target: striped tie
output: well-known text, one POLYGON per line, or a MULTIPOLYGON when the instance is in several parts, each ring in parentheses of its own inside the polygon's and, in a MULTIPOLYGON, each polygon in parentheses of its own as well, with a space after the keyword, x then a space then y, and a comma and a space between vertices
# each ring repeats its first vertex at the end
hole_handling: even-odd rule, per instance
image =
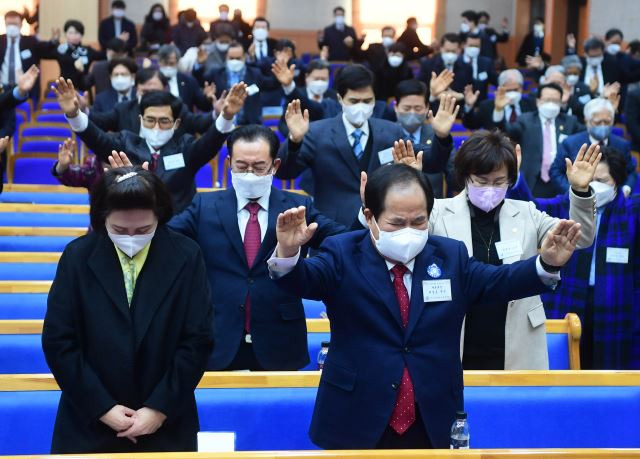
MULTIPOLYGON (((245 209, 250 213, 250 217, 245 229, 244 242, 245 253, 248 265, 250 269, 253 265, 260 249, 261 243, 261 229, 258 217, 258 213, 261 208, 260 204, 254 201, 247 203, 245 209)), ((251 313, 251 306, 250 295, 248 292, 245 303, 245 330, 248 334, 250 331, 251 313)))
POLYGON ((361 142, 361 139, 363 135, 363 133, 361 129, 357 129, 351 134, 354 139, 353 150, 354 154, 359 161, 362 157, 364 152, 361 142))

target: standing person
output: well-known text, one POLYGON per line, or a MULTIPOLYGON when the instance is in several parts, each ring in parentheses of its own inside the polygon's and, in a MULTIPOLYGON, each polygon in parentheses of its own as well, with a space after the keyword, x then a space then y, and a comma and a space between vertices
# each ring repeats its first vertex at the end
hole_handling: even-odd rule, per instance
POLYGON ((120 0, 114 0, 111 5, 112 13, 110 17, 103 19, 100 23, 98 33, 99 42, 102 50, 106 50, 108 42, 114 38, 119 38, 126 42, 128 52, 131 54, 136 47, 138 42, 136 26, 132 21, 125 17, 125 13, 126 5, 124 1, 120 0))
POLYGON ((332 25, 325 27, 321 35, 322 37, 318 44, 321 50, 324 46, 328 47, 328 60, 333 61, 347 61, 351 60, 354 50, 360 49, 361 43, 358 39, 354 28, 346 24, 345 15, 345 9, 339 6, 333 9, 334 22, 332 25))
POLYGON ((407 52, 407 59, 412 60, 419 59, 428 55, 432 50, 428 45, 423 44, 419 37, 417 32, 418 26, 417 19, 414 17, 409 17, 406 22, 406 27, 398 39, 398 43, 401 43, 405 45, 407 52))
POLYGON ((91 47, 82 45, 82 40, 85 30, 83 24, 79 21, 71 19, 65 22, 63 29, 66 37, 66 42, 58 46, 55 54, 55 58, 58 62, 60 69, 60 76, 73 82, 74 86, 81 90, 88 90, 87 77, 91 64, 95 61, 101 60, 106 58, 106 54, 91 47))
POLYGON ((191 110, 195 108, 204 111, 209 111, 212 107, 211 101, 206 97, 197 80, 190 75, 180 72, 178 66, 181 55, 180 51, 175 45, 167 44, 160 47, 157 54, 158 63, 160 72, 167 78, 168 82, 169 92, 174 96, 180 98, 185 105, 191 110))
POLYGON ((145 20, 141 30, 140 39, 141 37, 141 48, 150 51, 154 51, 158 49, 163 45, 171 42, 171 28, 170 23, 163 5, 158 3, 151 6, 149 13, 145 16, 145 20))
POLYGON ((544 47, 545 25, 544 18, 539 17, 534 20, 531 32, 526 35, 519 49, 516 59, 519 66, 523 67, 527 66, 527 57, 541 57, 543 61, 548 62, 551 60, 551 56, 544 51, 544 47))
POLYGON ((110 61, 108 67, 111 83, 111 88, 97 94, 93 105, 92 110, 99 112, 103 112, 111 110, 115 105, 132 100, 135 96, 135 77, 137 70, 137 64, 131 59, 125 58, 123 59, 114 59, 110 61))
POLYGON ((493 28, 489 27, 490 17, 489 13, 485 11, 480 11, 478 14, 478 32, 482 40, 480 55, 489 58, 494 62, 499 57, 497 51, 497 43, 504 43, 508 41, 510 33, 508 28, 509 24, 506 17, 501 20, 499 33, 493 28))
POLYGON ((280 287, 293 294, 324 301, 331 324, 331 349, 324 364, 310 428, 311 441, 325 449, 367 449, 448 448, 451 427, 456 411, 463 408, 463 375, 460 357, 460 331, 464 316, 472 310, 481 313, 486 302, 506 303, 511 300, 543 293, 559 279, 557 272, 569 260, 580 235, 580 224, 563 220, 545 237, 540 255, 506 266, 489 266, 470 258, 463 242, 428 234, 429 218, 435 200, 423 173, 398 163, 376 170, 366 185, 365 194, 367 229, 327 238, 318 255, 310 258, 300 257, 300 249, 314 233, 315 225, 307 225, 304 208, 291 209, 278 216, 276 252, 268 262, 272 276, 280 287), (375 354, 376 359, 364 358, 375 354))
POLYGON ((233 38, 238 40, 242 40, 251 35, 252 28, 247 22, 243 20, 242 13, 241 9, 235 9, 232 21, 233 24, 236 28, 238 32, 238 36, 233 38))
POLYGON ((193 9, 189 9, 183 12, 183 20, 173 27, 171 40, 179 49, 182 54, 183 54, 190 48, 199 46, 206 39, 207 35, 197 19, 197 12, 193 9))
POLYGON ((85 89, 94 88, 96 96, 102 92, 112 88, 111 73, 109 70, 109 63, 113 60, 126 59, 127 55, 126 43, 118 38, 113 38, 106 44, 106 59, 102 59, 94 62, 91 66, 88 73, 83 77, 85 89))
POLYGON ((209 32, 212 36, 217 35, 218 31, 218 27, 222 26, 226 28, 230 27, 234 30, 232 38, 237 40, 238 36, 238 32, 235 25, 231 20, 229 13, 230 10, 228 4, 220 4, 218 8, 219 14, 219 18, 211 22, 210 25, 209 32))
POLYGON ((166 224, 172 214, 171 197, 158 177, 140 168, 111 169, 98 183, 91 195, 90 215, 93 232, 70 243, 63 252, 48 298, 48 305, 43 327, 42 344, 47 363, 62 391, 55 423, 51 449, 52 453, 87 453, 173 451, 196 451, 199 426, 194 390, 203 374, 213 341, 213 311, 206 271, 200 250, 191 240, 167 229, 166 224))

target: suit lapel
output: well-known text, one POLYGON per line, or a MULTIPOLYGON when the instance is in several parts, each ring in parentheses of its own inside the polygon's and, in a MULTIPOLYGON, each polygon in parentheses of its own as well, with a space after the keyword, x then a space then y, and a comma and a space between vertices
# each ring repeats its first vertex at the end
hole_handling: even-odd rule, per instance
POLYGON ((221 191, 221 198, 216 201, 216 208, 219 218, 222 223, 223 227, 232 246, 245 265, 247 265, 245 252, 243 243, 238 225, 238 217, 237 200, 234 189, 231 188, 225 191, 221 191))
POLYGON ((466 246, 470 256, 473 256, 473 247, 471 235, 471 221, 466 191, 464 190, 457 196, 447 201, 445 208, 446 214, 442 217, 446 231, 446 236, 452 239, 462 241, 466 246))
MULTIPOLYGON (((499 217, 500 235, 500 241, 518 241, 522 249, 524 249, 525 225, 523 220, 520 215, 520 210, 508 200, 505 201, 500 211, 499 217)), ((505 258, 502 260, 503 264, 511 264, 522 259, 522 254, 505 258)))
POLYGON ((442 270, 443 264, 442 260, 434 255, 435 250, 432 245, 427 244, 422 252, 416 257, 412 277, 412 286, 409 315, 409 321, 404 339, 408 339, 411 335, 424 310, 426 309, 424 301, 422 285, 428 266, 434 264, 442 270))
MULTIPOLYGON (((345 162, 349 169, 358 180, 360 177, 360 168, 348 138, 346 130, 342 118, 341 114, 334 118, 334 124, 332 127, 332 139, 339 154, 345 162)), ((371 131, 368 135, 371 136, 371 131)))

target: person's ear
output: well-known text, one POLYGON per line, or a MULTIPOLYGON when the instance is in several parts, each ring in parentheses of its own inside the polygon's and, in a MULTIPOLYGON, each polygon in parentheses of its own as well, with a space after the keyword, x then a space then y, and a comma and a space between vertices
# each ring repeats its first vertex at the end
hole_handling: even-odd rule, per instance
POLYGON ((174 128, 176 131, 180 126, 182 120, 180 119, 182 118, 177 118, 175 121, 174 128))
POLYGON ((281 164, 281 160, 280 158, 276 158, 273 163, 273 174, 275 175, 281 164))
POLYGON ((379 231, 377 226, 374 221, 374 217, 373 214, 369 208, 365 208, 363 211, 367 224, 374 237, 377 239, 379 238, 379 231))

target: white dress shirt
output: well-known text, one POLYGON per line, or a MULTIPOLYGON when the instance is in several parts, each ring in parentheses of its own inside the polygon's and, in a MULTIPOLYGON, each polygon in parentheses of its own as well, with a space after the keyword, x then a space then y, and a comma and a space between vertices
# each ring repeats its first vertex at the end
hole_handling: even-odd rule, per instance
POLYGON ((496 123, 502 122, 506 115, 506 120, 510 120, 512 110, 515 108, 517 117, 519 117, 522 114, 519 103, 514 105, 508 104, 510 105, 505 106, 504 110, 498 112, 494 107, 493 116, 493 121, 496 123))
MULTIPOLYGON (((404 265, 407 269, 403 277, 403 282, 407 291, 409 299, 411 299, 412 283, 412 275, 415 263, 415 259, 413 259, 408 262, 404 265)), ((392 284, 394 280, 394 276, 390 269, 395 268, 396 264, 384 259, 388 270, 392 284)))
POLYGON ((267 42, 266 40, 262 41, 260 41, 254 40, 255 50, 255 59, 258 60, 268 57, 268 49, 267 42))
POLYGON ((362 135, 360 141, 363 151, 365 150, 369 135, 369 128, 368 121, 365 121, 361 127, 357 128, 350 123, 346 118, 346 116, 343 112, 342 117, 343 123, 346 131, 349 144, 353 147, 355 143, 355 139, 352 135, 355 130, 359 128, 362 132, 362 135))
MULTIPOLYGON (((7 46, 2 66, 0 73, 0 83, 4 85, 8 85, 9 81, 9 58, 11 49, 11 38, 6 35, 7 46)), ((18 77, 22 72, 22 64, 20 52, 20 36, 15 38, 14 48, 15 58, 15 81, 17 82, 18 77)))
POLYGON ((169 87, 170 93, 174 96, 179 98, 180 97, 178 81, 177 76, 175 76, 169 80, 169 87))
MULTIPOLYGON (((555 159, 557 152, 557 141, 556 132, 555 119, 551 119, 550 122, 551 146, 552 146, 551 157, 551 163, 555 159)), ((543 149, 544 147, 544 137, 545 125, 547 121, 547 118, 545 118, 539 113, 539 117, 541 124, 541 130, 543 142, 543 149)))
MULTIPOLYGON (((244 242, 245 231, 250 218, 250 212, 245 207, 250 201, 250 200, 240 196, 236 191, 238 219, 238 222, 241 238, 244 242)), ((258 220, 261 232, 261 242, 264 238, 268 227, 268 219, 269 203, 271 188, 268 192, 256 201, 261 207, 258 213, 258 220)))

